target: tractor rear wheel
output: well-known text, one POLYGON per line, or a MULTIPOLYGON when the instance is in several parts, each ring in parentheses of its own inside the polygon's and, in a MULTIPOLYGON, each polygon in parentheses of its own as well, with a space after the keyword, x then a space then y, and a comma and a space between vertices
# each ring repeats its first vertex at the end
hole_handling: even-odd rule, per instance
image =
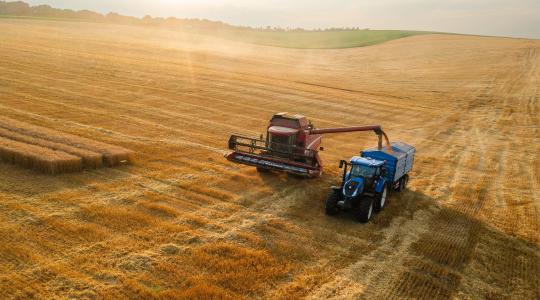
POLYGON ((339 197, 338 191, 332 189, 330 193, 328 195, 325 206, 327 215, 335 215, 339 213, 339 209, 338 205, 339 197))
POLYGON ((373 200, 370 196, 365 198, 361 199, 360 200, 357 207, 355 212, 355 216, 358 221, 362 223, 364 223, 368 222, 371 218, 373 214, 374 209, 373 208, 373 200))
POLYGON ((382 193, 377 194, 374 200, 374 208, 376 212, 379 212, 384 209, 388 202, 388 196, 389 192, 388 189, 389 189, 387 185, 385 185, 385 186, 381 192, 382 193))

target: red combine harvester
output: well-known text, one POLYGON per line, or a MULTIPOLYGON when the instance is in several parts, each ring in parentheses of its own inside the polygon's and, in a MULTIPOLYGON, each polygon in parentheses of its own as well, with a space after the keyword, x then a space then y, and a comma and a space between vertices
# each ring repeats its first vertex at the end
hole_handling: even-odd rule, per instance
POLYGON ((259 172, 270 170, 282 171, 314 179, 322 175, 323 165, 317 150, 323 150, 320 146, 323 134, 368 131, 373 131, 379 136, 378 146, 381 150, 383 136, 388 146, 390 143, 387 136, 379 125, 321 129, 316 129, 306 117, 301 115, 289 115, 285 113, 278 113, 273 116, 267 129, 266 138, 262 134, 259 139, 236 135, 232 135, 229 140, 228 146, 233 152, 224 156, 230 161, 256 167, 259 172))

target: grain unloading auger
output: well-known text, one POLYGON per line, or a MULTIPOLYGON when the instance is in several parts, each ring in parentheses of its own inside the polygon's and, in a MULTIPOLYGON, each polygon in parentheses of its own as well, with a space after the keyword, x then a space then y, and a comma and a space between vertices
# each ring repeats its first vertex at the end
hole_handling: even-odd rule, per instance
POLYGON ((338 128, 316 129, 306 117, 301 115, 289 115, 285 113, 278 113, 273 116, 267 129, 267 137, 253 138, 237 135, 232 135, 229 140, 228 147, 232 152, 224 156, 230 161, 256 167, 258 171, 275 170, 312 178, 318 177, 322 174, 323 164, 317 152, 324 149, 320 147, 323 134, 369 131, 374 131, 379 137, 378 148, 382 149, 383 137, 388 145, 390 145, 388 137, 379 125, 362 126, 338 128))

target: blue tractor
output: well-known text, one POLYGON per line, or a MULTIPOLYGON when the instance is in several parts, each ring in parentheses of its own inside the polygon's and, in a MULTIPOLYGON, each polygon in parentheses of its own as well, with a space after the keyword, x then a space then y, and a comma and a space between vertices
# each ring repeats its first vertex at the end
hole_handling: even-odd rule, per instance
POLYGON ((336 215, 342 210, 352 209, 357 220, 364 223, 369 221, 372 217, 373 213, 381 211, 388 204, 388 196, 391 190, 399 192, 403 191, 406 187, 409 180, 409 173, 412 169, 416 149, 414 147, 401 142, 394 142, 389 147, 370 149, 362 151, 359 156, 354 156, 349 162, 342 160, 339 167, 343 169, 343 176, 341 186, 333 186, 326 201, 326 215, 336 215))

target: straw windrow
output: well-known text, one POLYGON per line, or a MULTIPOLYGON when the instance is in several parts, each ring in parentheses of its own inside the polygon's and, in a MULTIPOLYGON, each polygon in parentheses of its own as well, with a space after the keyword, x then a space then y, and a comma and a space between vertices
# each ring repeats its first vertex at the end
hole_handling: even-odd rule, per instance
POLYGON ((102 167, 103 163, 103 155, 95 152, 79 148, 74 147, 69 145, 52 142, 42 139, 20 134, 16 132, 8 130, 4 128, 0 128, 0 137, 2 137, 23 143, 34 145, 46 148, 53 150, 60 151, 76 156, 80 157, 82 159, 83 167, 88 168, 97 168, 102 167))
POLYGON ((7 162, 49 174, 56 174, 60 173, 80 171, 82 167, 82 159, 79 157, 59 151, 57 151, 42 147, 19 142, 2 137, 0 137, 0 159, 7 162))
POLYGON ((39 143, 47 147, 57 148, 63 151, 84 157, 81 151, 77 153, 72 149, 76 148, 100 154, 102 155, 103 163, 108 166, 116 166, 123 162, 132 162, 133 152, 121 147, 100 142, 50 129, 29 124, 12 119, 0 116, 0 128, 16 133, 20 135, 26 136, 40 140, 39 143), (67 147, 59 148, 58 144, 70 146, 69 151, 67 147), (46 144, 47 141, 55 144, 46 144))

